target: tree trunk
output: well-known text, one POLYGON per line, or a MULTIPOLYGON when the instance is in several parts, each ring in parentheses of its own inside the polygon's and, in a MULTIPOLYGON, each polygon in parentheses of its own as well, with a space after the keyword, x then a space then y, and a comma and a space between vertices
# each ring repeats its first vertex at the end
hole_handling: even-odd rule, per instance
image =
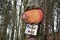
POLYGON ((7 0, 4 1, 4 0, 1 0, 0 2, 1 2, 1 15, 3 15, 3 21, 0 27, 2 28, 0 29, 0 40, 7 40, 7 32, 6 32, 6 29, 7 29, 7 24, 8 24, 8 14, 9 12, 8 12, 9 11, 7 7, 9 6, 7 5, 8 4, 8 1, 7 0), (2 26, 2 27, 1 26, 2 26))
MULTIPOLYGON (((43 4, 44 6, 44 29, 43 27, 44 31, 44 35, 43 33, 44 37, 43 36, 44 39, 42 40, 48 40, 49 31, 48 33, 49 29, 50 26, 51 28, 53 31, 54 34, 54 30, 52 28, 54 28, 53 24, 54 26, 53 22, 54 18, 53 20, 53 6, 52 1, 54 0, 50 1, 52 0, 45 0, 43 4)), ((54 40, 53 38, 52 40, 54 40)))
POLYGON ((14 32, 16 24, 16 0, 14 0, 14 4, 13 11, 13 24, 12 28, 11 39, 12 40, 14 39, 14 32))

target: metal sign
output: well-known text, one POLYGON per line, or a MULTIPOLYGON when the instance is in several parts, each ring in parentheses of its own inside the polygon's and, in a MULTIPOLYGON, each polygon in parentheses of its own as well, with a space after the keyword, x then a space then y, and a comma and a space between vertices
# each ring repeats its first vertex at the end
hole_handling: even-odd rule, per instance
POLYGON ((33 35, 37 35, 37 33, 38 25, 33 25, 27 24, 26 27, 25 34, 33 35))

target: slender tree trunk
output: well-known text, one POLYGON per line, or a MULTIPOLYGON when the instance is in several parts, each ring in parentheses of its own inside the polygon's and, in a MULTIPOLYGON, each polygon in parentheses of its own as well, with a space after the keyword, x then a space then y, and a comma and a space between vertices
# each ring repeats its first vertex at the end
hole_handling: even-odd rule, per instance
POLYGON ((13 24, 12 29, 11 40, 13 40, 14 36, 14 31, 16 24, 15 25, 16 19, 16 0, 14 0, 14 6, 13 10, 14 8, 13 13, 13 24))

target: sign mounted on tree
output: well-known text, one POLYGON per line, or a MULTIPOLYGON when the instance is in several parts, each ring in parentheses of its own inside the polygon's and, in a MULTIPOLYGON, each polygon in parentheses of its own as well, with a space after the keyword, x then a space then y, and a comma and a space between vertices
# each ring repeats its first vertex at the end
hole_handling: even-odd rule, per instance
POLYGON ((40 9, 31 9, 26 11, 25 11, 23 15, 23 18, 26 23, 27 23, 26 26, 25 34, 32 35, 37 35, 38 25, 38 23, 42 21, 42 15, 43 17, 42 12, 40 9))
POLYGON ((25 34, 33 35, 37 35, 38 25, 34 25, 26 24, 26 27, 25 34))
POLYGON ((43 17, 42 12, 40 9, 32 9, 30 10, 29 10, 25 12, 24 11, 23 18, 26 23, 33 24, 31 23, 36 24, 42 21, 42 15, 43 17))

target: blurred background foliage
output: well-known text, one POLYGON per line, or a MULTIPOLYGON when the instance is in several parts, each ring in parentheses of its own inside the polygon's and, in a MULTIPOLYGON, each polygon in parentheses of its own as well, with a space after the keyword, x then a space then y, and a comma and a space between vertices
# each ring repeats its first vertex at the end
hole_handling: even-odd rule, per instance
POLYGON ((37 25, 39 25, 39 26, 37 34, 35 37, 36 40, 60 40, 60 0, 0 0, 0 40, 27 40, 28 37, 29 36, 24 33, 25 32, 25 28, 26 24, 24 22, 22 18, 22 16, 25 10, 27 10, 37 8, 41 8, 41 9, 43 12, 43 19, 41 23, 37 25))

